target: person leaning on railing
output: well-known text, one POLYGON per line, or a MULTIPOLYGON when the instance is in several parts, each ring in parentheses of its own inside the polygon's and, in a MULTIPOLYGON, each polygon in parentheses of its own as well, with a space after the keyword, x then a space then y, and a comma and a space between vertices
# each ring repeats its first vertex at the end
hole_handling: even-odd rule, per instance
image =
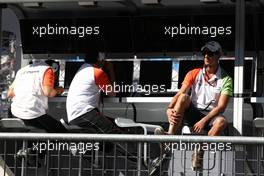
POLYGON ((123 133, 121 129, 115 125, 112 119, 102 114, 99 110, 100 92, 104 92, 107 96, 115 96, 116 94, 113 89, 112 84, 114 80, 114 74, 113 67, 111 63, 104 60, 98 60, 99 54, 97 48, 86 53, 85 58, 85 62, 80 68, 75 75, 70 85, 66 102, 66 107, 67 111, 68 121, 70 125, 76 125, 82 127, 84 132, 87 128, 87 132, 94 131, 98 133, 115 134, 119 134, 123 133))
MULTIPOLYGON (((220 67, 219 62, 222 52, 221 45, 215 41, 210 41, 204 45, 201 49, 204 59, 203 67, 193 69, 187 73, 180 89, 172 99, 168 107, 166 112, 170 126, 167 133, 171 135, 176 134, 176 131, 182 122, 186 125, 192 127, 192 132, 201 134, 207 126, 211 127, 208 133, 209 136, 218 136, 227 126, 227 122, 223 114, 229 101, 229 97, 233 94, 232 78, 220 67), (188 95, 189 90, 191 90, 191 96, 188 95)), ((199 150, 194 153, 192 157, 192 166, 193 170, 201 170, 203 167, 203 151, 199 150)), ((164 131, 157 129, 156 134, 164 134, 164 131)))
POLYGON ((10 87, 8 91, 8 97, 12 98, 11 109, 12 117, 22 119, 26 125, 32 126, 38 128, 46 130, 48 132, 58 132, 56 133, 68 132, 61 123, 46 113, 46 111, 48 108, 48 97, 53 97, 63 92, 63 88, 59 87, 54 89, 54 83, 55 77, 54 73, 52 69, 49 65, 44 62, 39 60, 35 60, 30 64, 20 69, 17 73, 14 81, 10 87))
MULTIPOLYGON (((112 134, 124 134, 129 132, 118 127, 115 123, 113 118, 105 116, 102 112, 99 111, 99 103, 101 91, 102 92, 111 97, 116 95, 113 85, 115 78, 113 65, 109 62, 105 60, 100 58, 98 49, 94 49, 87 52, 85 56, 85 62, 79 69, 75 75, 70 85, 66 102, 66 106, 68 119, 68 123, 71 125, 76 125, 81 127, 81 132, 89 133, 112 134)), ((132 161, 132 164, 136 164, 137 161, 136 156, 136 148, 131 145, 126 146, 121 142, 116 144, 117 148, 116 147, 117 152, 128 156, 128 160, 132 161)), ((113 149, 111 145, 106 148, 109 152, 113 149)))

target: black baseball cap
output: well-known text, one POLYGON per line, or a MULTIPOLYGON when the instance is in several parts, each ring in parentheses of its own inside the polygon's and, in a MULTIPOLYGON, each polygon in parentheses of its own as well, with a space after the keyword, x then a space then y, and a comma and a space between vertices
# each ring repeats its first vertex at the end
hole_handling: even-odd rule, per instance
POLYGON ((217 52, 222 53, 222 48, 220 44, 218 42, 214 41, 209 41, 211 42, 207 42, 201 49, 201 51, 205 51, 203 50, 207 49, 212 52, 217 52))

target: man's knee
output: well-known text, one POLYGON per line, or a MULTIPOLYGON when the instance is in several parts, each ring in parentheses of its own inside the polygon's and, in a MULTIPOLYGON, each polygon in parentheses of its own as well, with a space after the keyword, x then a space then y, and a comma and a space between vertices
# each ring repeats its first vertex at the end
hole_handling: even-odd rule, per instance
POLYGON ((223 117, 220 117, 216 118, 213 124, 213 126, 223 129, 225 129, 227 126, 228 125, 226 119, 223 117))

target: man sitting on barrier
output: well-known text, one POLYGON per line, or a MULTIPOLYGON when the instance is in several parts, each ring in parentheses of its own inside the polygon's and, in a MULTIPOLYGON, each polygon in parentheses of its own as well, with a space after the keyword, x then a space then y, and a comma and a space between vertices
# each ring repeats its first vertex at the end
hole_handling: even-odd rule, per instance
POLYGON ((67 113, 68 119, 69 124, 80 126, 88 132, 92 129, 99 133, 111 134, 112 133, 122 133, 121 129, 115 125, 112 119, 103 115, 103 114, 99 112, 98 105, 99 107, 100 93, 101 91, 105 92, 107 96, 115 96, 116 94, 112 86, 112 82, 114 81, 114 76, 113 67, 111 63, 106 61, 97 61, 99 54, 97 50, 91 50, 86 54, 85 58, 85 62, 78 71, 74 77, 69 88, 66 104, 67 113), (98 66, 103 66, 102 69, 98 66))
MULTIPOLYGON (((104 60, 98 60, 99 54, 98 50, 92 50, 86 53, 85 62, 80 68, 77 72, 72 81, 70 85, 67 98, 66 105, 68 119, 69 125, 76 125, 82 128, 82 132, 86 132, 88 133, 92 132, 104 134, 122 134, 127 133, 117 126, 114 122, 114 118, 111 118, 104 115, 99 111, 100 92, 104 92, 108 96, 115 96, 116 94, 113 88, 112 84, 115 80, 115 77, 113 67, 111 63, 104 60)), ((128 149, 119 142, 117 145, 117 150, 123 154, 125 153, 133 157, 128 158, 133 161, 136 161, 136 155, 132 154, 135 149, 128 145, 128 149)))
POLYGON ((53 97, 63 92, 63 88, 54 88, 54 84, 55 76, 53 71, 51 67, 46 63, 40 60, 34 60, 32 63, 20 69, 17 73, 14 81, 10 87, 8 93, 8 97, 12 98, 11 109, 12 116, 16 118, 22 119, 26 125, 32 126, 38 128, 46 130, 48 132, 60 133, 61 132, 68 132, 61 123, 46 113, 46 111, 48 108, 48 97, 53 97))
MULTIPOLYGON (((207 126, 211 127, 208 133, 209 136, 218 136, 227 126, 227 122, 223 114, 228 103, 229 97, 233 95, 232 78, 219 66, 219 59, 222 53, 222 49, 219 43, 214 41, 210 41, 204 45, 201 49, 204 59, 204 64, 202 68, 197 68, 190 71, 187 74, 178 93, 174 96, 169 105, 166 112, 170 125, 167 134, 176 134, 176 131, 182 122, 193 128, 191 132, 201 134, 207 126), (191 96, 187 95, 191 88, 191 96)), ((203 150, 197 150, 192 156, 192 166, 193 170, 201 170, 203 167, 203 150)), ((155 134, 164 134, 164 131, 157 129, 155 134)), ((154 172, 155 168, 151 171, 154 172)), ((158 163, 157 167, 159 167, 158 163)))

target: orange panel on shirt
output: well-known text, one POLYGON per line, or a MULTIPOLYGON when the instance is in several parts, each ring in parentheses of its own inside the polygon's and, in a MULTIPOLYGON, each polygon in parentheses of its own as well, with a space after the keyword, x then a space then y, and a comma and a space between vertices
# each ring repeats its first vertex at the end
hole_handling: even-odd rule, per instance
POLYGON ((187 87, 191 87, 196 78, 198 74, 202 68, 198 68, 194 69, 188 72, 185 77, 183 82, 182 83, 182 84, 187 85, 189 86, 187 87))
POLYGON ((106 73, 101 69, 96 67, 94 67, 94 77, 96 85, 103 89, 105 91, 107 87, 107 85, 111 85, 111 84, 106 73))
POLYGON ((48 86, 53 88, 54 86, 54 84, 55 76, 53 71, 52 68, 48 68, 45 72, 43 78, 43 84, 44 86, 48 86))

